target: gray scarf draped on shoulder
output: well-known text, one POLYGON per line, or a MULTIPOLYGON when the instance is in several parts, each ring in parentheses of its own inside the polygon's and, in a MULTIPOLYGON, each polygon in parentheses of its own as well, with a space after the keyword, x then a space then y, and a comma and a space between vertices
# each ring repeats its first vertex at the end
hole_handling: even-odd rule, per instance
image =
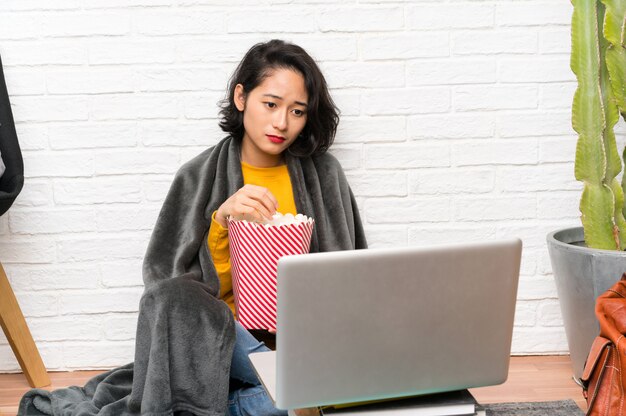
MULTIPOLYGON (((134 362, 93 377, 84 387, 71 387, 50 392, 42 389, 32 389, 22 397, 18 415, 116 415, 164 415, 187 414, 217 416, 226 414, 230 365, 234 343, 234 318, 227 305, 219 299, 219 282, 207 244, 207 239, 212 213, 229 197, 243 186, 239 145, 235 139, 227 137, 183 165, 176 174, 156 222, 143 263, 144 293, 140 301, 134 362)), ((311 252, 367 248, 367 244, 355 200, 338 161, 328 153, 306 158, 297 158, 286 152, 286 161, 292 184, 297 211, 316 219, 311 245, 311 252)))

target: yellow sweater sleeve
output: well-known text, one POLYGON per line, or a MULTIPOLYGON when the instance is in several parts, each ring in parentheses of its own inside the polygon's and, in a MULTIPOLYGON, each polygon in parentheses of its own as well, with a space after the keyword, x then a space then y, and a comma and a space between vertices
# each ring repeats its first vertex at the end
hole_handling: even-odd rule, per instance
POLYGON ((213 213, 208 238, 208 245, 213 261, 217 273, 220 281, 220 297, 229 307, 236 317, 236 311, 234 295, 232 283, 230 258, 228 236, 228 229, 221 226, 214 218, 217 211, 213 213))

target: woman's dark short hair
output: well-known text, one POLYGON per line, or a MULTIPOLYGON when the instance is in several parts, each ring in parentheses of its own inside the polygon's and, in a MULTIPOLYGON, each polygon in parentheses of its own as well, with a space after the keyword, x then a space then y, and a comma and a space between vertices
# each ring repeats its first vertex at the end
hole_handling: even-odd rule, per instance
POLYGON ((244 134, 243 113, 238 110, 234 102, 234 92, 237 84, 243 84, 244 93, 248 93, 258 86, 275 69, 283 68, 295 70, 303 76, 308 96, 307 121, 305 126, 296 140, 289 148, 289 152, 297 156, 303 157, 325 152, 332 144, 335 136, 339 119, 339 111, 331 97, 323 74, 311 56, 302 47, 280 40, 275 39, 268 42, 256 44, 248 51, 236 69, 229 82, 227 95, 220 103, 220 113, 221 119, 219 123, 222 130, 228 133, 237 140, 241 141, 244 134))

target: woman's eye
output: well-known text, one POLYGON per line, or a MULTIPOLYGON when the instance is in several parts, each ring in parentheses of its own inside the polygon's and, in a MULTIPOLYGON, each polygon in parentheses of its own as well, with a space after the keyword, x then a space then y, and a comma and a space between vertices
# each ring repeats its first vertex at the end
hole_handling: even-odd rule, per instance
POLYGON ((304 111, 297 109, 296 110, 295 108, 294 113, 296 116, 300 116, 304 115, 304 111))
POLYGON ((276 104, 272 102, 266 102, 265 104, 270 108, 275 108, 276 106, 276 104))

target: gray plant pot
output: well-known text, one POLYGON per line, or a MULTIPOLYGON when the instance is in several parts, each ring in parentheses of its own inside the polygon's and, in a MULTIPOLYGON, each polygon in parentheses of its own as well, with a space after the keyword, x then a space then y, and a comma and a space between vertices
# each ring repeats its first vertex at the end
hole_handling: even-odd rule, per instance
POLYGON ((616 283, 626 271, 626 252, 592 249, 585 247, 583 227, 575 227, 556 231, 547 235, 547 242, 565 328, 574 374, 577 379, 581 377, 585 361, 594 339, 599 333, 599 325, 595 315, 595 299, 616 283))

